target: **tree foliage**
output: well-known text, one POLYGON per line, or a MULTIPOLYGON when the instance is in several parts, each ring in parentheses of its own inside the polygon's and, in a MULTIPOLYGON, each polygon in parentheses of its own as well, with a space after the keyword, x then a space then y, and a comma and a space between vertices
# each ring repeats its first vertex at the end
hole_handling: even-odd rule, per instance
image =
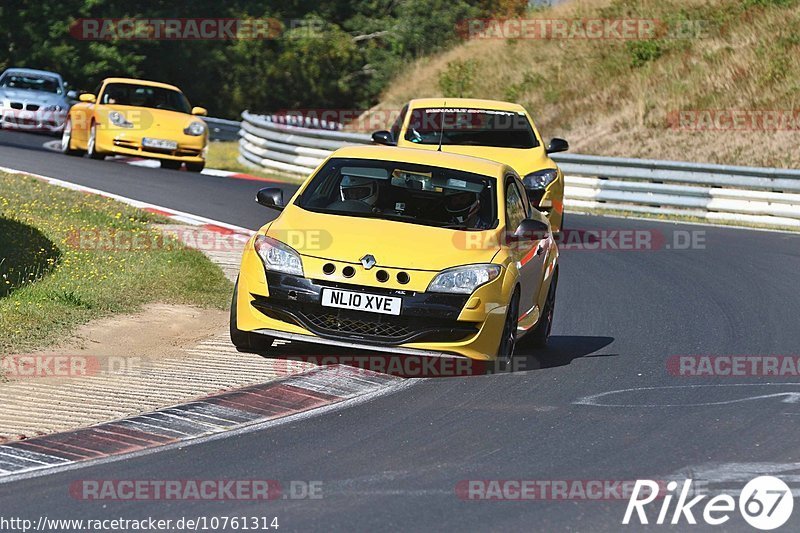
POLYGON ((434 53, 458 39, 459 20, 488 16, 494 12, 505 14, 520 9, 520 0, 354 0, 347 2, 332 0, 249 0, 176 2, 172 0, 154 0, 140 4, 121 0, 62 0, 58 2, 17 1, 0 6, 0 69, 13 66, 48 69, 61 73, 74 88, 91 92, 103 78, 110 76, 140 77, 172 83, 181 87, 193 103, 207 107, 213 115, 235 117, 243 109, 265 112, 287 109, 320 108, 362 108, 373 104, 384 87, 403 64, 422 55, 434 53), (251 40, 79 40, 69 33, 76 20, 87 18, 203 18, 271 18, 282 22, 284 30, 274 38, 251 40))

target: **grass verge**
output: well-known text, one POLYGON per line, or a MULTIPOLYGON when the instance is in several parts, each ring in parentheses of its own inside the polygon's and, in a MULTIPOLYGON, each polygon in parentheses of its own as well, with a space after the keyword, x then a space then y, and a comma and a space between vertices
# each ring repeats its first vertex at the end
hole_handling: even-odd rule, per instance
POLYGON ((249 166, 244 165, 238 161, 239 151, 239 145, 237 141, 215 141, 210 143, 206 160, 206 167, 214 169, 225 170, 242 173, 289 183, 302 183, 306 177, 304 177, 259 170, 249 166))
POLYGON ((571 27, 578 21, 659 20, 659 32, 641 39, 609 39, 573 38, 511 38, 497 30, 494 38, 468 40, 437 56, 421 58, 409 66, 388 85, 377 110, 398 110, 410 98, 462 96, 517 101, 530 110, 544 137, 564 136, 578 153, 772 167, 797 168, 799 163, 797 114, 800 85, 800 0, 573 0, 548 9, 529 13, 525 18, 563 22, 571 27), (725 122, 735 115, 736 122, 725 122))
POLYGON ((232 287, 219 268, 199 251, 188 249, 171 239, 163 239, 157 225, 166 219, 109 199, 56 187, 30 177, 0 173, 0 285, 0 354, 33 350, 57 343, 81 324, 102 316, 135 311, 147 303, 160 302, 224 308, 228 305, 232 287))

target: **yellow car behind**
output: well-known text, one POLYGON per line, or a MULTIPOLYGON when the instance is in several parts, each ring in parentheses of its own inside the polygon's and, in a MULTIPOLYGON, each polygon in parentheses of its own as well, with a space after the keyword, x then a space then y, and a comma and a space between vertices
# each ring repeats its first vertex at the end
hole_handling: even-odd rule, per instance
POLYGON ((159 160, 164 168, 176 169, 185 163, 187 170, 198 172, 204 169, 208 140, 208 127, 200 117, 206 115, 206 110, 199 107, 191 108, 187 99, 177 87, 163 83, 125 78, 108 78, 103 81, 96 94, 81 94, 79 103, 70 109, 62 135, 61 151, 72 156, 87 153, 92 159, 101 159, 109 155, 134 156, 159 160))

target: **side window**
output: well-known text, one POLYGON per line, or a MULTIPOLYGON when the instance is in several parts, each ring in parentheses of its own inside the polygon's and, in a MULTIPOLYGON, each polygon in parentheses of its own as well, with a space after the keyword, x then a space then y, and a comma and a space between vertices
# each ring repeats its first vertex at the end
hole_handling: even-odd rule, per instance
POLYGON ((518 187, 513 178, 509 177, 506 181, 506 225, 508 231, 515 231, 521 223, 527 216, 524 201, 518 187))
POLYGON ((400 113, 395 121, 391 127, 390 132, 392 136, 394 141, 399 140, 400 133, 405 118, 408 110, 408 103, 402 109, 400 113))

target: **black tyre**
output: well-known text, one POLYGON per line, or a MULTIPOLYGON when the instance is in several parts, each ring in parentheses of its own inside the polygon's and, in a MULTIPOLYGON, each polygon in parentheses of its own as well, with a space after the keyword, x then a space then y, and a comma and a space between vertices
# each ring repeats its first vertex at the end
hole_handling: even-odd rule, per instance
POLYGON ((72 143, 72 126, 71 119, 67 118, 64 128, 61 135, 61 153, 68 155, 79 155, 83 152, 80 150, 74 149, 72 143))
POLYGON ((188 163, 187 161, 186 166, 187 171, 199 173, 203 170, 205 166, 205 162, 195 163, 188 163))
POLYGON ((551 333, 557 289, 558 279, 558 272, 557 268, 552 279, 542 315, 535 329, 529 334, 531 345, 535 348, 546 348, 551 333))
POLYGON ((516 289, 509 304, 497 354, 497 370, 504 371, 511 369, 516 345, 519 310, 519 291, 516 289))
POLYGON ((96 146, 96 142, 97 130, 96 123, 92 123, 90 129, 89 138, 87 144, 87 152, 88 156, 92 159, 99 160, 105 159, 105 155, 98 152, 96 146))
POLYGON ((235 285, 231 306, 230 315, 230 338, 237 351, 245 353, 254 353, 268 357, 273 342, 273 338, 265 335, 239 330, 237 325, 238 278, 235 285))
POLYGON ((163 169, 176 170, 180 169, 182 163, 180 161, 170 160, 160 160, 160 167, 163 169))

